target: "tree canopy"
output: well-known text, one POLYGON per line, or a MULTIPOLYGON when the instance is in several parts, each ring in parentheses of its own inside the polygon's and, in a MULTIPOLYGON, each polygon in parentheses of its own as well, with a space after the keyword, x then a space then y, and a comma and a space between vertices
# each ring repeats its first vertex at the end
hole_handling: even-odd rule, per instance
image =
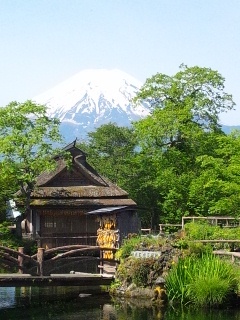
MULTIPOLYGON (((20 189, 25 202, 25 209, 29 208, 30 195, 36 183, 37 176, 43 171, 52 169, 54 166, 53 156, 57 150, 54 143, 63 141, 59 132, 59 120, 49 118, 46 113, 46 106, 40 105, 29 100, 23 103, 12 102, 5 107, 0 108, 0 132, 1 178, 5 181, 14 181, 11 190, 12 194, 20 189)), ((8 197, 12 195, 9 192, 8 197)))
POLYGON ((89 135, 90 139, 86 144, 88 155, 95 168, 127 190, 132 198, 136 201, 139 207, 144 209, 140 214, 143 225, 157 228, 160 221, 179 223, 183 215, 231 215, 236 217, 240 215, 240 192, 239 159, 240 137, 238 133, 226 135, 222 130, 219 118, 220 113, 233 109, 235 105, 231 95, 224 92, 224 78, 216 71, 209 68, 189 67, 182 65, 179 72, 172 76, 158 73, 147 80, 136 97, 135 102, 147 101, 151 106, 151 115, 133 124, 132 128, 120 128, 113 124, 102 126, 89 135))
POLYGON ((158 147, 166 147, 176 145, 182 145, 188 139, 198 138, 199 134, 211 132, 216 132, 221 129, 219 122, 219 114, 230 110, 234 108, 235 104, 232 99, 232 96, 224 92, 224 78, 216 71, 207 68, 193 67, 189 68, 183 64, 179 70, 173 77, 158 73, 146 81, 134 101, 147 100, 150 104, 152 109, 152 113, 149 117, 138 123, 135 127, 139 132, 144 134, 144 139, 141 140, 142 145, 146 144, 158 147), (145 135, 147 127, 148 134, 145 135))
MULTIPOLYGON (((131 128, 120 127, 113 123, 105 124, 89 134, 87 141, 78 144, 88 155, 88 161, 102 174, 126 190, 142 210, 140 214, 144 226, 158 227, 159 222, 175 222, 179 223, 183 215, 223 215, 240 216, 240 133, 236 131, 228 135, 223 132, 219 119, 219 114, 233 109, 235 105, 231 95, 224 91, 224 79, 221 74, 209 68, 189 67, 182 65, 177 73, 172 76, 158 73, 147 80, 136 97, 135 102, 146 101, 151 104, 151 113, 148 117, 133 123, 131 128)), ((58 129, 59 120, 47 118, 45 106, 37 105, 30 101, 23 103, 12 102, 4 108, 0 109, 0 147, 1 161, 0 165, 2 186, 7 179, 13 182, 14 190, 20 187, 27 200, 36 182, 36 177, 44 170, 52 169, 54 165, 52 157, 55 149, 53 143, 60 140, 58 129)))
POLYGON ((114 182, 117 183, 123 187, 127 187, 128 181, 131 175, 129 171, 130 165, 135 153, 136 139, 132 128, 118 126, 114 123, 110 123, 101 126, 94 131, 89 133, 87 142, 83 142, 79 143, 79 147, 83 149, 88 154, 88 158, 92 165, 102 174, 114 182))
MULTIPOLYGON (((221 128, 219 117, 220 113, 233 109, 235 105, 230 94, 224 93, 224 79, 218 72, 208 68, 188 67, 183 65, 177 73, 172 77, 159 73, 147 80, 137 96, 136 101, 146 100, 152 104, 152 114, 146 118, 134 124, 135 132, 141 147, 140 158, 151 157, 151 165, 148 166, 148 170, 154 172, 155 176, 150 183, 156 187, 159 196, 155 201, 155 205, 162 219, 173 221, 179 221, 182 215, 195 214, 200 214, 197 206, 199 202, 193 201, 193 196, 196 185, 202 175, 208 174, 201 160, 207 157, 215 160, 219 159, 219 143, 224 139, 226 144, 236 143, 227 138, 221 128)), ((208 201, 205 197, 205 207, 201 214, 222 214, 223 210, 219 211, 211 202, 215 200, 208 194, 208 201)), ((223 157, 230 157, 229 148, 225 148, 223 157)), ((234 139, 238 140, 240 138, 235 136, 234 139)))

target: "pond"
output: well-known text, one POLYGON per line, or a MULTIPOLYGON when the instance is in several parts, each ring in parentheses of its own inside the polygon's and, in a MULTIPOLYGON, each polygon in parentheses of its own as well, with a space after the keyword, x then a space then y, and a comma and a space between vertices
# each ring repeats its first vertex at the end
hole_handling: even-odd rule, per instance
POLYGON ((158 307, 152 305, 147 300, 133 300, 113 299, 107 294, 89 290, 85 291, 78 287, 47 287, 43 288, 31 287, 26 288, 0 288, 0 320, 46 320, 50 319, 55 320, 81 320, 85 319, 92 320, 152 320, 156 319, 173 320, 240 320, 240 310, 236 309, 222 310, 195 310, 194 308, 176 309, 169 307, 164 310, 158 307))

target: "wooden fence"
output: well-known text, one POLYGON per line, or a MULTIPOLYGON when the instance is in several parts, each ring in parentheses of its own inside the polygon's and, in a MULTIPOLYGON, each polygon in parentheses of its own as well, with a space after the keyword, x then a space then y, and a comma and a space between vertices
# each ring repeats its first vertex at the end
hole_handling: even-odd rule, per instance
POLYGON ((208 217, 200 216, 183 216, 182 219, 182 229, 184 229, 184 226, 187 220, 191 220, 193 222, 201 220, 205 220, 209 222, 210 224, 214 225, 218 225, 224 227, 239 227, 240 225, 240 218, 236 218, 228 216, 206 216, 208 217))

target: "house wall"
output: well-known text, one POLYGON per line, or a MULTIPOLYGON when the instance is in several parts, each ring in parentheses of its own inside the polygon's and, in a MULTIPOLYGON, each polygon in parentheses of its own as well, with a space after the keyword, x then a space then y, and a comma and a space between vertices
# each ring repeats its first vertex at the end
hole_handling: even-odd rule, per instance
POLYGON ((140 220, 138 216, 136 211, 123 211, 125 212, 118 213, 117 216, 117 227, 119 230, 119 243, 121 244, 124 239, 128 237, 128 235, 134 233, 138 234, 139 233, 141 228, 140 224, 140 220))
POLYGON ((47 248, 76 244, 96 245, 96 239, 97 231, 99 224, 96 220, 96 218, 91 216, 86 216, 82 210, 70 209, 49 210, 45 209, 38 212, 40 223, 40 229, 38 233, 40 237, 40 243, 42 247, 47 248))
POLYGON ((81 174, 76 166, 73 165, 69 170, 66 169, 58 175, 58 177, 53 181, 52 181, 48 184, 46 184, 46 186, 57 187, 78 186, 85 186, 90 185, 92 184, 90 180, 86 178, 83 174, 81 174))

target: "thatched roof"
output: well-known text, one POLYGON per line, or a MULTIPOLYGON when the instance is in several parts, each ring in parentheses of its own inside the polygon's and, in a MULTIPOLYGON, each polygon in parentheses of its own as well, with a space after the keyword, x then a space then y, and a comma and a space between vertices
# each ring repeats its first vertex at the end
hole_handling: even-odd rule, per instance
POLYGON ((136 206, 136 203, 131 199, 54 199, 50 199, 42 198, 40 199, 32 199, 31 204, 31 206, 44 206, 48 207, 57 206, 66 207, 64 206, 71 207, 87 207, 91 206, 95 207, 114 206, 136 206))
POLYGON ((99 186, 80 186, 58 187, 40 187, 36 188, 32 194, 32 197, 37 198, 96 198, 111 197, 115 197, 119 198, 128 196, 128 193, 123 190, 115 185, 105 187, 99 186))
MULTIPOLYGON (((31 206, 69 206, 73 207, 80 206, 133 206, 137 205, 134 201, 128 198, 128 193, 104 177, 97 173, 97 171, 86 162, 86 154, 76 147, 75 142, 64 148, 65 151, 69 151, 72 156, 72 171, 77 179, 71 179, 67 165, 64 159, 60 157, 55 157, 56 163, 57 164, 56 169, 50 172, 44 172, 38 177, 36 186, 31 195, 31 206), (70 176, 69 181, 65 180, 70 176)), ((20 196, 20 192, 16 195, 20 196)))
MULTIPOLYGON (((79 148, 79 154, 72 158, 72 166, 76 166, 81 173, 90 180, 91 180, 94 185, 99 185, 106 186, 109 184, 105 181, 108 180, 104 178, 99 175, 94 168, 89 165, 86 161, 86 157, 81 154, 81 150, 79 148)), ((44 172, 38 177, 37 182, 37 186, 45 186, 51 183, 52 180, 56 179, 61 172, 63 172, 63 170, 67 170, 67 165, 64 159, 60 158, 58 158, 57 160, 56 158, 57 165, 56 169, 50 172, 44 172)), ((76 150, 74 150, 75 152, 76 154, 76 150)))

